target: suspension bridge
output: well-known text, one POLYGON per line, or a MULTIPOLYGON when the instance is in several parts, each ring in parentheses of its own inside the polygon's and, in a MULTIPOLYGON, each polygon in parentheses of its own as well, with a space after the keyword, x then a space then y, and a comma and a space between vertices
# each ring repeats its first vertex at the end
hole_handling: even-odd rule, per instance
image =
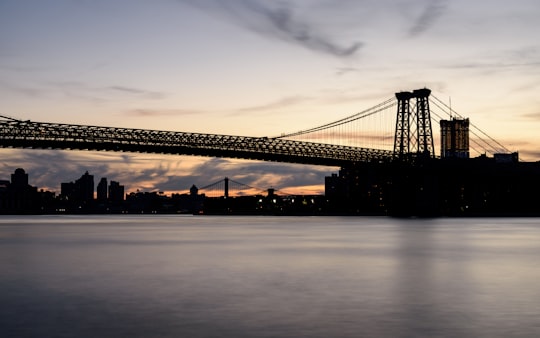
MULTIPOLYGON (((122 128, 29 121, 25 121, 7 116, 0 116, 0 148, 56 149, 148 153, 207 156, 344 167, 360 163, 389 162, 419 156, 438 157, 435 145, 440 138, 432 133, 432 125, 437 125, 441 120, 453 117, 464 118, 439 99, 431 94, 429 89, 424 88, 408 92, 401 92, 375 106, 343 118, 314 127, 273 136, 256 137, 122 128)), ((471 123, 471 154, 491 154, 510 151, 471 123)))
MULTIPOLYGON (((231 196, 240 196, 271 195, 289 196, 294 194, 284 191, 272 188, 265 189, 251 186, 226 177, 210 184, 197 188, 199 193, 203 194, 207 197, 223 197, 227 198, 231 196)), ((184 191, 186 194, 188 191, 184 191)))
MULTIPOLYGON (((325 177, 325 199, 322 204, 307 203, 298 211, 316 207, 318 213, 325 207, 330 212, 342 212, 348 214, 405 215, 509 215, 540 215, 540 204, 536 196, 540 186, 540 163, 518 162, 517 153, 513 153, 434 95, 426 88, 409 91, 402 91, 372 107, 345 117, 313 127, 272 136, 257 137, 93 126, 19 120, 8 116, 0 116, 0 148, 55 149, 150 153, 234 158, 340 167, 339 176, 325 177), (440 133, 433 133, 433 126, 440 125, 440 133)), ((204 187, 201 192, 209 196, 249 196, 264 195, 264 191, 232 180, 224 179, 204 187)), ((213 201, 228 201, 223 205, 217 203, 213 209, 232 210, 246 205, 228 205, 238 200, 225 198, 213 201)), ((277 198, 262 198, 263 202, 270 199, 273 203, 249 205, 258 210, 269 206, 282 208, 277 198)))

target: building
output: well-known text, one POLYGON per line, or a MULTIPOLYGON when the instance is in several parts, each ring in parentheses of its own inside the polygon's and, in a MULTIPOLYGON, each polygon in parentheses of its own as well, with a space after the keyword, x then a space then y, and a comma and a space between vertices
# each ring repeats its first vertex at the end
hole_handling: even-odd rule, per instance
POLYGON ((100 181, 97 186, 97 199, 99 202, 103 202, 107 201, 108 197, 108 191, 107 182, 107 178, 103 177, 100 181))
POLYGON ((23 189, 27 187, 28 185, 28 174, 21 168, 19 168, 15 170, 15 171, 11 176, 11 186, 17 189, 23 189))
POLYGON ((94 179, 93 175, 90 175, 87 170, 84 175, 83 175, 77 180, 75 182, 77 196, 80 201, 88 202, 94 200, 94 179))
POLYGON ((87 170, 81 177, 74 182, 61 183, 61 192, 60 199, 66 203, 64 207, 68 210, 77 210, 82 211, 88 208, 94 201, 94 180, 93 175, 90 175, 87 170))
POLYGON ((28 175, 23 168, 17 168, 13 174, 11 174, 11 182, 4 180, 0 181, 0 212, 5 213, 36 213, 39 209, 39 196, 36 187, 33 187, 28 184, 28 175))
POLYGON ((441 134, 441 158, 469 158, 469 119, 459 119, 453 118, 450 120, 440 120, 441 134))
POLYGON ((119 182, 113 181, 112 180, 109 186, 109 200, 112 202, 120 202, 124 201, 124 186, 119 184, 119 182))

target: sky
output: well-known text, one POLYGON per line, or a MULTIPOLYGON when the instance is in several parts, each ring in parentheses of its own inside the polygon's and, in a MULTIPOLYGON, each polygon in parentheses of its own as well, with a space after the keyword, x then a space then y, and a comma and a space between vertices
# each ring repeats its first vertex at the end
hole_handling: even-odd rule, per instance
MULTIPOLYGON (((0 0, 0 115, 34 121, 263 137, 305 129, 336 120, 371 107, 393 96, 396 92, 427 87, 439 98, 451 102, 452 108, 526 161, 540 161, 540 3, 536 0, 339 0, 152 0, 0 0)), ((30 175, 30 185, 60 193, 60 182, 74 181, 87 171, 95 177, 96 184, 102 176, 125 185, 127 191, 162 191, 166 193, 187 191, 192 184, 201 187, 226 177, 255 187, 279 189, 293 193, 311 194, 324 192, 324 177, 337 172, 338 168, 203 157, 80 151, 0 149, 0 179, 6 179, 20 166, 30 175)))

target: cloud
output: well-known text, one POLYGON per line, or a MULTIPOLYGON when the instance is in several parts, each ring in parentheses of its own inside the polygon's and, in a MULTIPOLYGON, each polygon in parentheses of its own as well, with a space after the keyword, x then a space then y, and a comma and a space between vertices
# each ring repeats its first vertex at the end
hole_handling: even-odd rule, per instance
POLYGON ((151 99, 160 99, 164 97, 165 93, 154 91, 150 91, 142 89, 130 87, 120 86, 110 86, 106 88, 105 88, 113 91, 137 96, 139 97, 151 99))
POLYGON ((164 98, 167 94, 163 92, 154 91, 118 85, 105 86, 101 87, 97 86, 91 86, 85 83, 77 81, 55 81, 40 83, 36 83, 25 85, 20 85, 10 84, 0 80, 0 87, 23 96, 33 98, 39 97, 43 98, 64 97, 80 100, 93 103, 102 103, 118 97, 127 97, 139 99, 158 100, 164 98))
POLYGON ((446 0, 430 0, 426 6, 411 28, 410 27, 409 34, 412 36, 416 36, 424 32, 430 28, 444 13, 446 9, 447 5, 446 0))
POLYGON ((526 68, 529 67, 536 68, 540 66, 540 62, 518 63, 505 62, 501 61, 502 62, 469 62, 457 63, 446 66, 446 68, 457 69, 475 69, 484 70, 484 69, 496 71, 504 71, 508 69, 526 68))
POLYGON ((285 97, 269 103, 256 106, 241 108, 236 111, 239 113, 252 112, 262 112, 273 111, 287 107, 292 106, 306 102, 312 100, 312 98, 303 96, 292 96, 288 97, 285 97))
POLYGON ((532 161, 529 159, 536 159, 540 158, 540 151, 531 151, 525 150, 519 152, 519 156, 521 161, 532 161))
MULTIPOLYGON (((264 192, 270 187, 287 191, 295 187, 321 187, 324 183, 324 177, 329 175, 338 168, 281 163, 220 158, 197 158, 197 164, 189 169, 185 168, 181 171, 162 173, 164 180, 159 183, 159 189, 165 191, 176 191, 185 193, 194 183, 199 189, 220 181, 227 177, 231 180, 231 191, 233 185, 232 180, 254 188, 253 192, 258 193, 264 192), (180 176, 177 172, 184 172, 180 176)), ((201 193, 206 192, 201 189, 201 193)))
POLYGON ((49 94, 49 91, 45 89, 30 85, 19 85, 9 84, 0 80, 0 87, 7 91, 26 97, 31 98, 43 97, 49 94))
POLYGON ((225 18, 232 22, 261 35, 281 40, 290 43, 295 44, 314 51, 339 57, 345 57, 353 55, 361 48, 363 44, 357 41, 349 43, 348 45, 342 45, 318 31, 311 25, 307 22, 296 16, 290 4, 285 2, 274 2, 258 0, 230 0, 226 1, 214 0, 179 0, 180 2, 189 4, 199 9, 207 11, 225 18))
POLYGON ((2 176, 9 178, 9 176, 16 168, 21 167, 29 174, 29 184, 36 186, 40 189, 44 189, 59 192, 60 183, 74 181, 80 177, 85 171, 90 170, 96 171, 98 169, 103 170, 108 167, 107 161, 101 161, 97 163, 92 163, 91 156, 82 161, 80 156, 74 155, 66 151, 47 150, 2 149, 2 176))
POLYGON ((198 110, 173 109, 152 109, 141 108, 137 109, 133 109, 129 110, 123 112, 124 115, 139 117, 146 117, 167 116, 179 116, 194 115, 198 115, 206 113, 206 112, 198 110))
POLYGON ((356 73, 360 71, 358 68, 350 67, 340 67, 336 68, 336 75, 339 76, 340 76, 351 73, 356 73))
POLYGON ((2 65, 4 64, 0 65, 0 70, 21 74, 30 73, 36 73, 40 72, 53 71, 58 70, 54 67, 35 66, 29 65, 2 65))
POLYGON ((520 115, 524 118, 529 119, 536 121, 540 121, 540 111, 535 113, 524 114, 520 115))
POLYGON ((237 160, 220 158, 211 158, 195 168, 193 172, 206 179, 211 178, 210 182, 206 181, 205 183, 211 183, 227 176, 248 185, 265 189, 273 186, 277 188, 287 187, 292 185, 297 186, 319 184, 323 184, 324 180, 324 175, 328 175, 332 169, 328 167, 278 163, 258 161, 237 160))
POLYGON ((29 175, 29 184, 59 194, 61 182, 73 182, 87 171, 94 176, 95 185, 103 177, 116 181, 125 186, 126 193, 134 192, 138 189, 144 191, 185 192, 194 184, 200 188, 226 177, 253 187, 258 187, 262 191, 271 187, 288 191, 291 187, 320 186, 324 185, 324 178, 337 168, 282 163, 216 158, 146 154, 122 154, 105 152, 29 149, 0 149, 0 154, 3 160, 0 165, 0 179, 9 179, 16 168, 23 168, 29 175))

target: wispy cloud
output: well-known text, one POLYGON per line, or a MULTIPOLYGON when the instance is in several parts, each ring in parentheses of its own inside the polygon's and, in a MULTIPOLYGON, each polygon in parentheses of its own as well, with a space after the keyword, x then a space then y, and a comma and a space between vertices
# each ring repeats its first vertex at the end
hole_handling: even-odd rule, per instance
POLYGON ((75 81, 60 81, 56 82, 50 82, 49 85, 63 91, 66 95, 73 96, 79 96, 98 97, 104 100, 112 97, 123 96, 128 96, 140 99, 160 99, 166 96, 166 93, 162 92, 148 90, 144 89, 119 85, 101 86, 92 86, 83 82, 75 81))
POLYGON ((49 90, 32 85, 22 85, 7 83, 0 81, 0 87, 5 91, 26 97, 33 98, 45 96, 49 94, 49 90))
POLYGON ((176 109, 162 109, 142 108, 137 109, 133 109, 122 112, 123 115, 134 117, 147 117, 170 116, 178 116, 195 115, 199 115, 207 113, 200 110, 176 109))
POLYGON ((332 168, 327 167, 291 164, 256 161, 250 161, 226 159, 222 158, 211 158, 192 169, 191 177, 200 187, 228 177, 253 187, 259 188, 263 190, 271 187, 280 188, 295 186, 305 186, 322 185, 324 182, 324 177, 328 175, 332 172, 332 168))
POLYGON ((102 176, 112 180, 118 181, 126 187, 126 193, 138 190, 149 191, 182 192, 189 189, 193 184, 202 187, 227 177, 253 187, 257 187, 263 190, 272 187, 279 189, 290 187, 321 186, 324 182, 324 178, 337 168, 230 159, 191 157, 148 154, 120 154, 104 152, 53 150, 0 149, 2 160, 0 164, 0 179, 8 179, 17 167, 24 168, 29 175, 29 184, 36 187, 60 193, 60 183, 74 181, 87 171, 93 176, 96 184, 102 176))
POLYGON ((447 0, 429 0, 427 4, 423 10, 410 29, 408 33, 412 36, 418 35, 429 29, 444 13, 447 7, 447 0))
POLYGON ((27 65, 12 65, 0 64, 0 70, 8 72, 11 72, 19 74, 34 73, 50 71, 54 71, 58 69, 54 67, 37 66, 27 65))
POLYGON ((118 92, 122 93, 150 99, 160 99, 164 97, 165 93, 161 92, 145 90, 145 89, 136 88, 130 87, 120 86, 114 85, 116 86, 110 86, 106 88, 104 88, 114 92, 118 92))
POLYGON ((520 115, 524 118, 536 121, 540 121, 540 111, 539 111, 535 113, 524 114, 520 115))
POLYGON ((282 2, 274 2, 258 0, 230 0, 226 1, 212 0, 178 0, 181 2, 220 16, 261 35, 282 40, 286 42, 298 45, 311 50, 339 57, 346 57, 354 54, 362 47, 363 43, 358 41, 353 41, 346 45, 342 45, 330 37, 319 31, 312 25, 298 16, 294 11, 290 3, 282 2))
POLYGON ((335 72, 337 76, 341 76, 347 74, 360 72, 358 71, 361 71, 357 68, 351 67, 338 67, 335 72))
POLYGON ((121 96, 127 96, 139 99, 158 100, 166 97, 167 93, 119 85, 101 86, 92 86, 80 81, 60 81, 38 82, 30 84, 23 84, 7 83, 0 80, 0 86, 5 89, 17 94, 30 97, 49 97, 62 96, 94 102, 103 102, 121 96))
POLYGON ((531 159, 536 159, 540 158, 540 151, 523 150, 525 151, 519 151, 520 160, 523 161, 531 161, 531 159))
POLYGON ((22 167, 29 175, 30 184, 39 188, 59 192, 60 183, 73 181, 80 177, 87 170, 104 172, 110 172, 108 168, 110 164, 105 161, 94 161, 91 156, 84 156, 84 154, 74 154, 66 151, 6 149, 2 149, 2 176, 9 179, 9 175, 16 167, 22 167))
POLYGON ((511 63, 507 62, 504 62, 469 62, 457 63, 447 66, 447 68, 464 69, 484 69, 499 70, 503 71, 509 69, 521 68, 532 67, 536 67, 540 66, 540 62, 511 63))
POLYGON ((290 96, 286 97, 264 104, 260 105, 241 108, 236 111, 236 114, 250 112, 250 113, 259 112, 269 112, 303 103, 312 100, 312 98, 304 96, 290 96))

